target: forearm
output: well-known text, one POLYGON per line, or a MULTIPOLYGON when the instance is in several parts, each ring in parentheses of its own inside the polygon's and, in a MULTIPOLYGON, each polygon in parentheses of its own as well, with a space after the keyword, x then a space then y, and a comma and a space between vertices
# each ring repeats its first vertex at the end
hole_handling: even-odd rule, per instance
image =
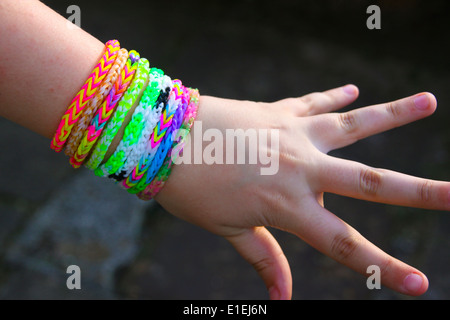
POLYGON ((0 115, 35 132, 48 138, 52 138, 59 123, 70 102, 86 80, 101 56, 104 49, 104 44, 96 38, 79 28, 69 28, 66 19, 40 2, 33 0, 1 0, 0 5, 0 115))

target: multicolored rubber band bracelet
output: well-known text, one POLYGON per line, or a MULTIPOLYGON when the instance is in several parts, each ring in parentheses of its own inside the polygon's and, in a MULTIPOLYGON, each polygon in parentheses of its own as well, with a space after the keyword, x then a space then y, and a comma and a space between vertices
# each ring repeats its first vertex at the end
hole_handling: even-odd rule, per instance
POLYGON ((130 166, 130 162, 135 161, 136 155, 139 151, 137 150, 142 149, 141 145, 147 141, 152 129, 157 121, 158 115, 161 111, 161 107, 164 107, 164 103, 162 104, 158 104, 158 100, 165 85, 165 79, 169 77, 162 75, 157 82, 157 86, 153 92, 149 97, 147 112, 143 116, 143 123, 139 125, 141 127, 139 135, 134 135, 136 139, 132 141, 132 143, 128 144, 125 150, 125 160, 122 165, 114 174, 110 174, 108 177, 117 181, 123 180, 127 174, 126 168, 130 166))
POLYGON ((173 162, 182 151, 188 135, 196 118, 199 102, 199 91, 196 89, 190 89, 190 102, 188 107, 186 110, 183 123, 174 140, 171 150, 169 150, 168 154, 162 166, 153 180, 145 189, 137 194, 138 197, 143 200, 149 200, 153 198, 161 191, 170 175, 172 170, 173 162))
POLYGON ((139 161, 142 154, 145 150, 149 139, 155 127, 160 119, 161 113, 164 113, 166 107, 168 102, 169 93, 171 92, 172 88, 172 80, 166 75, 165 75, 161 84, 161 87, 159 95, 150 113, 148 118, 145 120, 147 123, 139 138, 139 139, 129 154, 126 161, 120 170, 116 174, 118 182, 127 177, 139 161))
POLYGON ((187 107, 189 100, 189 93, 187 89, 183 87, 183 94, 182 103, 177 109, 173 119, 172 123, 162 141, 147 171, 145 176, 132 188, 128 189, 128 192, 134 194, 144 190, 148 184, 150 184, 153 179, 162 165, 172 144, 174 136, 171 134, 178 130, 182 123, 185 111, 187 107))
POLYGON ((129 59, 132 65, 133 65, 138 62, 139 62, 140 58, 140 54, 135 50, 130 50, 129 53, 129 59))
POLYGON ((142 183, 139 187, 140 191, 144 190, 147 185, 151 183, 154 178, 161 167, 168 154, 170 150, 177 133, 183 122, 184 115, 188 106, 190 97, 189 96, 189 92, 187 88, 183 87, 183 101, 182 105, 178 109, 173 121, 171 127, 169 131, 164 138, 164 148, 160 148, 152 164, 147 173, 146 182, 142 181, 142 183))
POLYGON ((98 89, 95 95, 86 106, 76 125, 73 127, 66 144, 65 153, 67 156, 72 157, 77 151, 78 147, 80 144, 83 136, 93 117, 111 90, 114 84, 119 76, 128 56, 128 52, 124 47, 118 51, 116 59, 113 65, 98 89))
POLYGON ((139 104, 134 111, 131 119, 125 128, 123 137, 113 154, 106 162, 98 167, 95 171, 95 175, 106 177, 114 174, 122 167, 126 160, 128 155, 127 154, 138 139, 146 123, 145 120, 151 110, 153 104, 156 100, 159 92, 159 86, 163 76, 163 71, 156 68, 151 68, 149 75, 149 82, 140 100, 139 104))
POLYGON ((50 147, 57 152, 62 151, 74 125, 79 119, 86 105, 95 94, 98 88, 115 61, 118 52, 120 48, 120 43, 116 40, 111 40, 105 43, 105 50, 103 55, 97 64, 80 90, 73 99, 62 117, 51 143, 50 147))
POLYGON ((80 167, 90 153, 90 151, 97 141, 106 125, 113 113, 118 102, 126 91, 130 84, 134 76, 136 70, 134 67, 130 70, 126 64, 126 60, 129 58, 127 53, 123 62, 123 67, 120 71, 120 75, 117 79, 108 95, 92 119, 90 124, 86 131, 76 152, 70 160, 71 165, 75 168, 80 167))
POLYGON ((169 95, 169 97, 166 110, 162 112, 160 121, 154 128, 149 140, 147 141, 145 151, 140 156, 139 160, 128 176, 122 182, 122 188, 128 189, 136 185, 140 179, 144 176, 152 161, 161 142, 163 137, 170 125, 176 111, 182 102, 182 94, 181 81, 177 80, 173 80, 173 87, 169 95))
POLYGON ((88 169, 95 170, 103 160, 106 153, 117 133, 123 124, 127 114, 140 94, 148 78, 148 73, 150 69, 148 60, 144 58, 140 59, 138 53, 133 50, 131 50, 127 62, 128 69, 136 69, 135 75, 130 85, 117 106, 113 116, 107 125, 94 148, 89 159, 85 164, 88 169))

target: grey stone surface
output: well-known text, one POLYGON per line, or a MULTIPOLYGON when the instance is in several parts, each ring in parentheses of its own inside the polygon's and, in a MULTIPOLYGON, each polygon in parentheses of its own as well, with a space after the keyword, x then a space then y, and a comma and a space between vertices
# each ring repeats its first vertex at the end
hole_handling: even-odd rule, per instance
MULTIPOLYGON (((19 281, 26 281, 19 288, 30 283, 32 287, 40 283, 40 277, 45 281, 39 285, 39 290, 48 292, 46 282, 52 287, 54 282, 58 282, 61 289, 67 285, 65 281, 57 281, 69 277, 66 271, 68 266, 77 265, 81 268, 83 288, 81 292, 90 294, 90 286, 101 288, 99 298, 114 298, 115 286, 115 273, 118 268, 132 262, 138 250, 137 243, 146 203, 128 194, 106 179, 99 179, 88 171, 84 170, 54 194, 51 199, 40 207, 28 221, 26 226, 9 247, 5 254, 5 263, 12 268, 18 267, 19 271, 14 271, 11 282, 7 282, 3 291, 3 298, 31 298, 27 289, 23 296, 14 289, 19 281), (37 278, 33 280, 22 277, 24 272, 29 277, 37 278)), ((70 297, 71 290, 65 289, 63 296, 70 297)), ((56 298, 60 295, 49 294, 56 298)))

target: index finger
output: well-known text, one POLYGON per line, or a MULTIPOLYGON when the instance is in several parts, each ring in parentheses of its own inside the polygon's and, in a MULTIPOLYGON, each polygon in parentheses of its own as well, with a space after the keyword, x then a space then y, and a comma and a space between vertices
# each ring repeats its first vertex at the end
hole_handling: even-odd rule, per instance
POLYGON ((420 93, 420 94, 390 102, 361 108, 342 113, 331 113, 315 116, 310 118, 309 127, 310 137, 318 149, 326 153, 332 150, 344 147, 366 137, 401 126, 431 115, 435 111, 437 104, 435 97, 430 93, 420 93))

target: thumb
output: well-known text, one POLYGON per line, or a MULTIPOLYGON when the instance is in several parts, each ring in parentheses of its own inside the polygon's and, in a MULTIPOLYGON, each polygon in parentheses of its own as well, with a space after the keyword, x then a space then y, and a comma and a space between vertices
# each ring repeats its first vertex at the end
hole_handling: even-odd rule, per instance
POLYGON ((245 229, 242 232, 232 236, 227 236, 226 239, 230 242, 243 258, 253 266, 263 280, 269 292, 270 299, 275 300, 284 300, 291 299, 292 289, 292 278, 288 262, 283 252, 278 243, 269 231, 264 227, 253 227, 255 228, 245 229))

